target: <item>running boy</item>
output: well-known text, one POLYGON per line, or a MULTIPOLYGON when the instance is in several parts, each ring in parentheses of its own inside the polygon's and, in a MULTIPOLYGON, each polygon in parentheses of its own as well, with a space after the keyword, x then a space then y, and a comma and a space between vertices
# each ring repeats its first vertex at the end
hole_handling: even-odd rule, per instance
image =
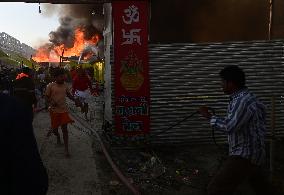
POLYGON ((54 72, 54 74, 55 82, 52 82, 47 85, 47 88, 45 93, 49 107, 51 122, 51 124, 52 132, 50 132, 49 132, 47 136, 50 136, 53 131, 53 134, 57 135, 57 143, 61 145, 60 133, 59 135, 58 129, 61 125, 61 127, 65 149, 65 155, 67 158, 70 157, 68 142, 68 137, 67 124, 69 123, 73 123, 74 121, 69 117, 66 101, 66 96, 70 99, 74 101, 74 97, 72 96, 69 88, 65 82, 65 74, 63 69, 58 68, 54 72))

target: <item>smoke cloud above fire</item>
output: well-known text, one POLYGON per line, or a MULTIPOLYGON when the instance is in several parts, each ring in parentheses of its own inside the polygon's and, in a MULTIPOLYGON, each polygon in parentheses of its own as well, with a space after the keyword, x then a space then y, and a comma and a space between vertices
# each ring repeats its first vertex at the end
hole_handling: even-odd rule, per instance
MULTIPOLYGON (((55 57, 61 54, 60 53, 58 47, 62 50, 63 49, 73 48, 78 42, 76 35, 84 35, 80 37, 90 44, 94 43, 102 39, 103 21, 103 16, 102 14, 103 10, 102 5, 96 4, 97 5, 81 4, 70 4, 65 5, 43 4, 43 8, 42 14, 47 17, 55 15, 59 16, 59 22, 60 24, 56 30, 49 32, 49 43, 44 44, 39 47, 36 58, 38 56, 40 50, 40 55, 52 55, 52 53, 55 53, 55 57), (80 33, 77 33, 79 29, 80 33)), ((76 51, 73 55, 77 55, 80 51, 76 51)), ((34 58, 37 60, 42 60, 44 59, 34 58)))
POLYGON ((61 43, 65 43, 69 46, 71 40, 70 36, 74 35, 74 30, 78 27, 83 28, 87 39, 91 38, 95 34, 102 35, 103 25, 103 16, 102 14, 103 10, 102 5, 96 4, 97 5, 81 4, 70 4, 64 5, 44 4, 44 11, 43 13, 45 16, 58 15, 59 17, 60 26, 54 31, 50 33, 51 38, 51 42, 55 44, 61 43))

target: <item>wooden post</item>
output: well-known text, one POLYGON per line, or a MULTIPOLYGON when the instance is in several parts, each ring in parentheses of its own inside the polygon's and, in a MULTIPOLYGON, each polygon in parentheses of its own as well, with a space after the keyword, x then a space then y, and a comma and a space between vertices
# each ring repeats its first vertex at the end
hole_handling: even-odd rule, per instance
POLYGON ((268 29, 269 27, 268 32, 268 40, 271 40, 273 33, 273 13, 274 15, 273 10, 274 6, 274 2, 273 0, 269 0, 269 6, 270 4, 269 9, 269 25, 268 29))
POLYGON ((60 61, 59 65, 60 69, 62 66, 64 54, 64 47, 63 49, 60 57, 60 61))
POLYGON ((270 149, 270 179, 272 182, 273 178, 273 175, 275 170, 274 163, 274 158, 275 142, 275 96, 272 96, 271 99, 271 121, 270 128, 271 132, 270 149))

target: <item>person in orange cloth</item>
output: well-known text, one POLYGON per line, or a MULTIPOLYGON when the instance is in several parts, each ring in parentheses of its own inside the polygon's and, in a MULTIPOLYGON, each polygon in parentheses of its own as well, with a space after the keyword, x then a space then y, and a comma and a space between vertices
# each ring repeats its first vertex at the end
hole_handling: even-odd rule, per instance
POLYGON ((66 101, 66 96, 70 99, 74 101, 76 101, 71 93, 70 89, 65 82, 65 74, 63 69, 58 68, 54 72, 54 74, 55 82, 52 82, 47 85, 47 88, 45 93, 47 101, 49 105, 49 109, 51 121, 51 128, 52 130, 48 132, 47 136, 50 136, 51 134, 52 133, 57 136, 57 144, 61 144, 60 133, 59 135, 58 128, 61 127, 65 149, 65 155, 66 157, 70 157, 68 141, 68 134, 67 125, 74 122, 70 117, 68 111, 66 101))

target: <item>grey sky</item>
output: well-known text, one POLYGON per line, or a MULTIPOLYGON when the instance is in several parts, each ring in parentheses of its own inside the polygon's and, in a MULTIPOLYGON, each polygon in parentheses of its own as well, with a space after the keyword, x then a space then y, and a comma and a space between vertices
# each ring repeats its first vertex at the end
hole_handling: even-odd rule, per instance
POLYGON ((49 37, 48 35, 50 31, 56 30, 59 25, 58 18, 55 14, 46 13, 47 6, 43 6, 41 3, 41 8, 42 12, 40 15, 39 10, 39 4, 22 3, 0 2, 0 32, 5 32, 12 36, 16 38, 21 42, 31 46, 35 48, 41 44, 48 41, 49 37))

